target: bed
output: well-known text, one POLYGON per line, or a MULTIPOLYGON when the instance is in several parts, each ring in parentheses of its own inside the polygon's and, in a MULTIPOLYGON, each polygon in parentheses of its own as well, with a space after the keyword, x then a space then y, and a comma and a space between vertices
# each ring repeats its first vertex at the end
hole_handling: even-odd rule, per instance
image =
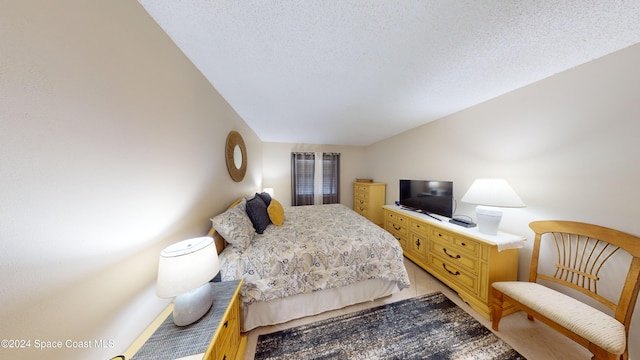
POLYGON ((409 279, 403 261, 403 253, 398 241, 386 231, 342 204, 284 207, 276 200, 263 193, 248 199, 239 199, 223 213, 212 218, 212 228, 209 234, 215 238, 219 251, 221 281, 228 281, 243 278, 244 283, 240 293, 242 317, 242 331, 248 331, 257 327, 276 324, 387 296, 409 286, 409 279))

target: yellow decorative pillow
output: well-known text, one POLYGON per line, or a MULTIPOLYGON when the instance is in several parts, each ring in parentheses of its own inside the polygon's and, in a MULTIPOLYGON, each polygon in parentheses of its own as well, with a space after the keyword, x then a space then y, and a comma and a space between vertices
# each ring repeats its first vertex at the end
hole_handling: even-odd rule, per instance
POLYGON ((272 223, 278 226, 282 225, 284 221, 284 210, 281 204, 276 200, 272 198, 271 202, 267 209, 269 217, 272 223))

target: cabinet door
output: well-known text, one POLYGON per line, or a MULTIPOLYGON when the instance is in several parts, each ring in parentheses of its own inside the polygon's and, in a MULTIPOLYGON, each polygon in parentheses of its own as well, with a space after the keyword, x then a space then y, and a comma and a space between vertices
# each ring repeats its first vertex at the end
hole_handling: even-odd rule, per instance
POLYGON ((428 238, 425 234, 417 233, 412 231, 410 234, 411 251, 413 255, 422 260, 426 261, 427 256, 428 238))

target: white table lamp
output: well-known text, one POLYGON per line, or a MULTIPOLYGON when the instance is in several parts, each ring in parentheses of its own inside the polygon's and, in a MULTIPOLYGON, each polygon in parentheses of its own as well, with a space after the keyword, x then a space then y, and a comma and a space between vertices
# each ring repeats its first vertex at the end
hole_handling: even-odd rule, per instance
POLYGON ((478 223, 479 231, 486 234, 493 235, 497 235, 498 227, 502 217, 502 212, 501 207, 524 207, 526 206, 506 180, 502 179, 476 179, 469 188, 460 201, 467 203, 477 204, 476 213, 478 223))
POLYGON ((196 321, 206 314, 213 304, 213 294, 209 282, 218 272, 220 268, 215 245, 211 237, 199 237, 178 242, 164 249, 160 254, 158 272, 157 287, 156 292, 159 297, 167 298, 175 297, 173 314, 174 322, 178 327, 188 325, 196 321))

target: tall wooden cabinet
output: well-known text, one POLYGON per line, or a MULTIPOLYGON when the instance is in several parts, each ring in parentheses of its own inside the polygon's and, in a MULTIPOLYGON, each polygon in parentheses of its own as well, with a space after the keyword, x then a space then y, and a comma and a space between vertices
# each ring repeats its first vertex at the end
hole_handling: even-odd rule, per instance
POLYGON ((385 205, 386 183, 376 183, 354 182, 354 210, 374 223, 382 227, 384 224, 384 218, 382 206, 385 205))
MULTIPOLYGON (((510 249, 499 251, 496 241, 503 242, 522 242, 523 237, 501 233, 496 236, 482 234, 475 228, 469 229, 448 223, 446 220, 438 221, 422 214, 402 209, 396 206, 386 205, 384 209, 384 228, 397 238, 401 245, 405 256, 457 292, 462 299, 487 319, 491 318, 491 283, 498 281, 508 281, 517 280, 518 270, 518 249, 510 249)), ((516 310, 508 306, 504 311, 506 315, 516 310)))

